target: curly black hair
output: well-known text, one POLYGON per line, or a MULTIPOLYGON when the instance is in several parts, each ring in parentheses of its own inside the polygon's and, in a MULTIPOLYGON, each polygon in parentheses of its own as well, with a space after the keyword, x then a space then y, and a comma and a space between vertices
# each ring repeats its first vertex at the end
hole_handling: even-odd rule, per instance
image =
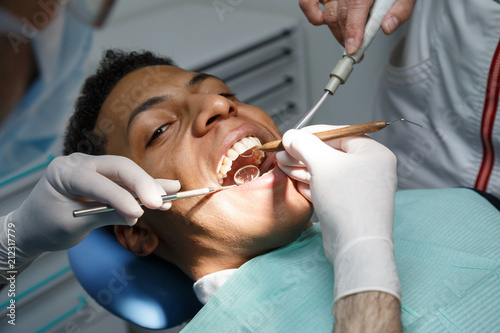
POLYGON ((87 78, 83 86, 81 93, 76 102, 74 112, 67 124, 64 140, 64 147, 63 154, 68 155, 75 152, 79 152, 92 155, 101 155, 105 154, 105 150, 106 136, 101 132, 95 130, 96 122, 101 108, 106 98, 114 87, 124 76, 133 71, 144 67, 160 65, 165 65, 176 66, 174 62, 169 58, 156 55, 149 51, 131 52, 126 52, 122 50, 112 49, 105 51, 96 73, 87 78))

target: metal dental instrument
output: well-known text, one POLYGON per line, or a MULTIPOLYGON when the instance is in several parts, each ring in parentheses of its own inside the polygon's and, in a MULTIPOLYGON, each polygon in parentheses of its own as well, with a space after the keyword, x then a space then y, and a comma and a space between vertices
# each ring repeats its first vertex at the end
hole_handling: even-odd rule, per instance
MULTIPOLYGON (((228 185, 230 186, 218 187, 210 187, 180 192, 174 194, 166 195, 162 195, 163 202, 171 201, 186 198, 197 196, 204 195, 212 193, 231 188, 238 185, 228 185)), ((107 212, 114 211, 115 209, 108 205, 103 205, 92 208, 82 209, 73 211, 73 216, 78 217, 90 215, 107 212)), ((138 201, 141 206, 144 204, 138 201)))
POLYGON ((318 101, 304 116, 293 128, 295 129, 299 129, 306 125, 329 95, 333 95, 341 84, 344 84, 349 76, 353 69, 353 65, 359 61, 374 38, 380 29, 382 21, 389 9, 394 4, 396 0, 376 0, 373 5, 370 12, 370 16, 365 27, 365 31, 362 43, 357 52, 351 55, 344 52, 342 59, 338 61, 338 62, 330 74, 330 80, 324 89, 325 91, 318 101))
MULTIPOLYGON (((376 132, 384 128, 389 125, 393 124, 397 122, 402 121, 408 122, 417 126, 422 127, 422 126, 416 123, 401 118, 397 120, 389 122, 383 121, 374 121, 353 125, 320 132, 312 133, 323 141, 333 139, 351 136, 355 135, 371 133, 376 132)), ((285 149, 284 148, 281 140, 277 140, 269 142, 254 150, 254 151, 259 150, 266 152, 280 151, 285 149)))

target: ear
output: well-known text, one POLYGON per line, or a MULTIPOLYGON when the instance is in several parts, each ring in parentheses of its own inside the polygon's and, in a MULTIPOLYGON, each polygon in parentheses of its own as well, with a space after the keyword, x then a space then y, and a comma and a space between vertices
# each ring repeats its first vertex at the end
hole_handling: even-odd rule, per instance
POLYGON ((135 254, 141 256, 146 256, 152 253, 157 247, 159 243, 158 237, 154 231, 145 222, 144 224, 139 222, 133 226, 115 225, 114 230, 116 236, 118 240, 126 249, 135 254))

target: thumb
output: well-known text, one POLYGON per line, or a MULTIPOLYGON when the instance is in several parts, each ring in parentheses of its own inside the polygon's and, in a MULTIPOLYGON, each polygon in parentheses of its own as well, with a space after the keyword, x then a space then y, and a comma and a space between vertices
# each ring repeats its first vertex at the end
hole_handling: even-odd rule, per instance
POLYGON ((299 130, 289 130, 284 135, 282 141, 285 150, 293 157, 303 162, 310 171, 315 165, 319 165, 324 158, 324 156, 331 153, 333 149, 324 143, 317 137, 310 133, 299 130))

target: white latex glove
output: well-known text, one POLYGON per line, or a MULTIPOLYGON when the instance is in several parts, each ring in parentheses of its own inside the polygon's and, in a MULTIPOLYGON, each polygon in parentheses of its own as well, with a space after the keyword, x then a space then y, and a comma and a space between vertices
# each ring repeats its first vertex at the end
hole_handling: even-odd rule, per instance
MULTIPOLYGON (((400 299, 401 290, 394 258, 393 233, 394 203, 397 183, 396 170, 396 159, 393 153, 385 147, 367 136, 358 136, 333 140, 325 143, 305 131, 290 130, 283 136, 283 144, 286 150, 277 154, 278 166, 291 177, 297 179, 302 193, 306 193, 306 198, 312 199, 315 211, 321 223, 325 253, 335 269, 334 301, 348 295, 364 291, 380 291, 389 293, 400 299)), ((331 126, 313 126, 306 130, 315 132, 335 128, 331 126)))
MULTIPOLYGON (((135 163, 127 158, 118 156, 93 156, 76 153, 69 156, 59 157, 53 160, 42 177, 28 197, 20 207, 6 216, 0 218, 0 274, 5 275, 8 270, 16 270, 18 274, 40 255, 47 251, 54 251, 67 249, 77 244, 93 229, 108 225, 120 224, 133 226, 144 211, 131 194, 124 187, 134 192, 147 208, 167 210, 171 207, 171 202, 163 204, 161 195, 176 192, 181 188, 177 180, 154 179, 135 163), (73 210, 95 206, 95 203, 83 202, 92 200, 111 205, 116 211, 75 218, 72 215, 73 210), (8 261, 13 255, 15 251, 15 269, 11 265, 14 261, 8 261)), ((0 285, 5 280, 0 275, 0 285)))

